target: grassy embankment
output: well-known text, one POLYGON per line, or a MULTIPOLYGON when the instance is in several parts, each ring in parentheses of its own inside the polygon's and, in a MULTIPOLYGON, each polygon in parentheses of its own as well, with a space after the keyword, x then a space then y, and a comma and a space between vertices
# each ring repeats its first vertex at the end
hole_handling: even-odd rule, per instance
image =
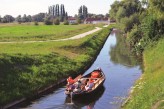
POLYGON ((41 24, 37 26, 30 24, 9 24, 11 25, 5 24, 0 24, 0 41, 17 41, 34 40, 50 40, 61 39, 71 37, 78 34, 86 32, 95 28, 96 25, 41 25, 41 24))
POLYGON ((0 99, 0 105, 2 105, 18 99, 24 97, 32 96, 37 90, 41 89, 46 86, 54 83, 62 78, 72 74, 80 73, 85 70, 83 69, 87 66, 93 61, 97 54, 103 46, 104 42, 107 37, 109 33, 109 28, 105 28, 105 29, 81 39, 64 41, 59 42, 27 43, 0 44, 0 99), (96 37, 92 37, 95 36, 96 34, 96 37))
POLYGON ((164 100, 164 39, 160 39, 162 40, 159 40, 158 44, 152 47, 147 48, 144 52, 143 54, 144 66, 144 72, 141 79, 140 79, 134 87, 134 91, 130 100, 124 108, 127 109, 150 109, 159 103, 159 106, 157 106, 157 109, 164 109, 164 102, 161 100, 164 100), (163 102, 160 102, 161 101, 163 102))

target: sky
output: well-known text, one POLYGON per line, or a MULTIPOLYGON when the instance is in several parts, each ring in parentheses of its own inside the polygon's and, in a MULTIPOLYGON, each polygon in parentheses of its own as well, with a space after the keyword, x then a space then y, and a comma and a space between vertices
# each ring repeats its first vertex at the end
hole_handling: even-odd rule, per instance
POLYGON ((22 15, 24 14, 29 15, 33 15, 37 14, 41 12, 48 12, 48 6, 59 4, 64 4, 65 8, 65 9, 68 13, 69 16, 73 16, 78 13, 78 10, 81 5, 83 5, 87 6, 88 10, 89 13, 100 14, 105 14, 109 12, 110 6, 115 0, 0 0, 0 16, 3 17, 3 16, 9 14, 7 15, 12 15, 13 17, 17 17, 18 15, 22 15))

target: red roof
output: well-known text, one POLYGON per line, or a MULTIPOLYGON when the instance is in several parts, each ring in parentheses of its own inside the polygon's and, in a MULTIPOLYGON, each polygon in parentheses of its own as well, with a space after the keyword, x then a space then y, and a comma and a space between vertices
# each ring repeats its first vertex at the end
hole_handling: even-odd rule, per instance
POLYGON ((68 20, 75 20, 77 19, 73 17, 69 17, 68 20))
POLYGON ((93 21, 108 21, 108 18, 88 18, 84 20, 88 22, 93 21))

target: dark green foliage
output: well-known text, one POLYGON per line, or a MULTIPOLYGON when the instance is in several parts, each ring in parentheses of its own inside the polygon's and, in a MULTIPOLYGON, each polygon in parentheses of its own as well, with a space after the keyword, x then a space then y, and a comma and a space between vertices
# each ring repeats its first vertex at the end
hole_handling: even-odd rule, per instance
POLYGON ((59 18, 59 21, 62 22, 65 20, 63 19, 69 19, 67 18, 68 16, 66 12, 65 13, 65 8, 63 4, 60 5, 60 8, 58 3, 57 5, 56 3, 56 5, 49 6, 48 9, 48 15, 51 16, 52 19, 57 18, 59 18))
POLYGON ((22 21, 21 15, 17 15, 19 16, 16 18, 16 20, 20 25, 22 21))
POLYGON ((1 20, 2 23, 10 23, 14 21, 15 20, 13 16, 9 15, 5 15, 1 20))
POLYGON ((54 21, 55 26, 56 25, 60 25, 60 21, 57 17, 54 21))
POLYGON ((41 13, 37 14, 33 16, 32 15, 32 20, 35 21, 40 22, 44 22, 44 20, 46 16, 46 14, 44 13, 41 13))
POLYGON ((52 25, 53 23, 51 17, 52 16, 47 16, 44 21, 44 24, 47 25, 52 25))
POLYGON ((78 18, 77 21, 78 24, 81 24, 82 22, 80 18, 78 18))
POLYGON ((33 93, 33 91, 37 90, 46 85, 54 82, 58 79, 68 75, 70 70, 74 71, 78 67, 75 62, 72 61, 65 57, 58 57, 60 56, 56 54, 42 55, 23 55, 19 54, 11 55, 4 54, 0 55, 0 70, 1 68, 0 77, 0 88, 1 86, 0 95, 0 103, 1 105, 7 101, 7 102, 12 101, 16 99, 33 93))
POLYGON ((69 25, 69 24, 68 20, 65 20, 64 23, 64 25, 69 25))
POLYGON ((2 19, 0 15, 0 23, 2 19))
POLYGON ((111 5, 111 9, 109 13, 110 13, 110 17, 116 19, 118 23, 119 22, 120 22, 121 19, 125 17, 129 17, 134 14, 137 13, 141 12, 142 11, 141 2, 138 0, 126 0, 122 1, 116 1, 111 5))
MULTIPOLYGON (((121 34, 123 33, 115 33, 117 34, 116 36, 117 42, 115 46, 111 46, 110 49, 111 49, 110 54, 111 58, 110 58, 112 61, 113 62, 116 64, 120 64, 124 65, 128 67, 133 67, 139 65, 139 61, 141 61, 132 51, 131 53, 130 47, 127 45, 126 40, 124 35, 121 34)), ((135 27, 134 31, 137 30, 135 27)), ((133 38, 137 38, 136 36, 133 38)), ((134 34, 135 35, 134 33, 132 36, 132 38, 134 34)))
POLYGON ((159 39, 164 33, 164 19, 163 14, 164 16, 164 11, 162 7, 163 2, 160 0, 159 1, 153 0, 148 1, 150 2, 144 1, 142 2, 143 4, 143 6, 149 6, 144 9, 140 1, 136 0, 125 0, 123 1, 115 1, 113 5, 111 5, 110 15, 111 17, 116 19, 117 20, 117 24, 120 25, 121 29, 126 33, 127 33, 127 41, 128 41, 130 46, 136 51, 142 52, 146 46, 150 43, 159 39))
POLYGON ((36 25, 39 25, 38 22, 37 23, 35 20, 34 25, 38 26, 36 25))
POLYGON ((88 8, 84 5, 80 7, 78 11, 78 19, 83 20, 87 18, 88 16, 88 8))

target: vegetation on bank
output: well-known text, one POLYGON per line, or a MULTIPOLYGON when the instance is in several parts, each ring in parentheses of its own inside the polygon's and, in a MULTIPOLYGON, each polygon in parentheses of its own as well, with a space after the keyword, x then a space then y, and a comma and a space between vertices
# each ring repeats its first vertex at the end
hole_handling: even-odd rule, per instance
POLYGON ((0 70, 1 68, 0 77, 0 105, 3 105, 23 97, 28 97, 34 95, 37 90, 41 89, 46 86, 54 83, 62 78, 64 78, 72 74, 82 73, 87 66, 89 66, 94 59, 97 55, 102 47, 110 31, 110 27, 102 30, 98 32, 81 39, 77 39, 76 41, 71 40, 58 42, 45 42, 41 43, 21 44, 0 44, 0 46, 6 47, 6 51, 2 49, 0 56, 0 70), (9 52, 10 48, 10 47, 14 47, 15 51, 9 52), (24 51, 24 49, 28 50, 29 51, 24 51), (32 48, 32 52, 30 52, 31 50, 32 48), (37 48, 40 47, 40 49, 37 48))
POLYGON ((116 20, 119 28, 125 33, 127 38, 126 38, 128 43, 134 51, 139 52, 137 53, 142 53, 142 52, 146 47, 149 43, 153 43, 154 41, 158 41, 158 39, 160 39, 164 33, 164 13, 162 3, 163 5, 164 1, 160 0, 156 1, 157 0, 141 0, 143 1, 135 0, 124 0, 122 1, 115 1, 111 6, 110 14, 111 18, 117 19, 116 20))
MULTIPOLYGON (((129 101, 123 108, 128 109, 149 109, 159 101, 164 99, 164 76, 163 72, 164 68, 163 66, 164 62, 164 57, 163 59, 164 53, 163 54, 164 48, 164 15, 164 6, 163 8, 164 1, 162 0, 124 0, 122 1, 116 1, 111 5, 110 16, 115 19, 116 19, 117 23, 122 31, 125 33, 124 35, 126 39, 127 44, 131 47, 132 51, 136 52, 139 54, 143 54, 144 66, 144 70, 143 74, 142 79, 138 81, 133 90, 134 90, 129 101)), ((164 103, 162 104, 161 104, 159 108, 161 108, 164 103)))
MULTIPOLYGON (((158 44, 145 50, 143 54, 144 64, 144 74, 143 74, 141 79, 138 81, 134 87, 134 91, 132 94, 131 99, 128 104, 123 108, 128 109, 151 109, 156 103, 162 101, 160 100, 164 100, 164 73, 163 75, 164 67, 164 46, 164 39, 161 39, 158 43, 158 44)), ((164 103, 164 102, 161 102, 161 103, 157 109, 163 109, 163 107, 162 103, 164 103)))
POLYGON ((93 29, 97 26, 95 25, 82 25, 84 24, 78 25, 59 25, 61 26, 53 25, 48 25, 50 26, 44 25, 37 25, 39 26, 31 25, 30 23, 28 24, 14 24, 16 25, 9 24, 11 25, 7 24, 6 25, 2 24, 2 26, 0 23, 0 41, 17 41, 34 40, 51 40, 67 38, 71 37, 75 35, 83 33, 93 29))

